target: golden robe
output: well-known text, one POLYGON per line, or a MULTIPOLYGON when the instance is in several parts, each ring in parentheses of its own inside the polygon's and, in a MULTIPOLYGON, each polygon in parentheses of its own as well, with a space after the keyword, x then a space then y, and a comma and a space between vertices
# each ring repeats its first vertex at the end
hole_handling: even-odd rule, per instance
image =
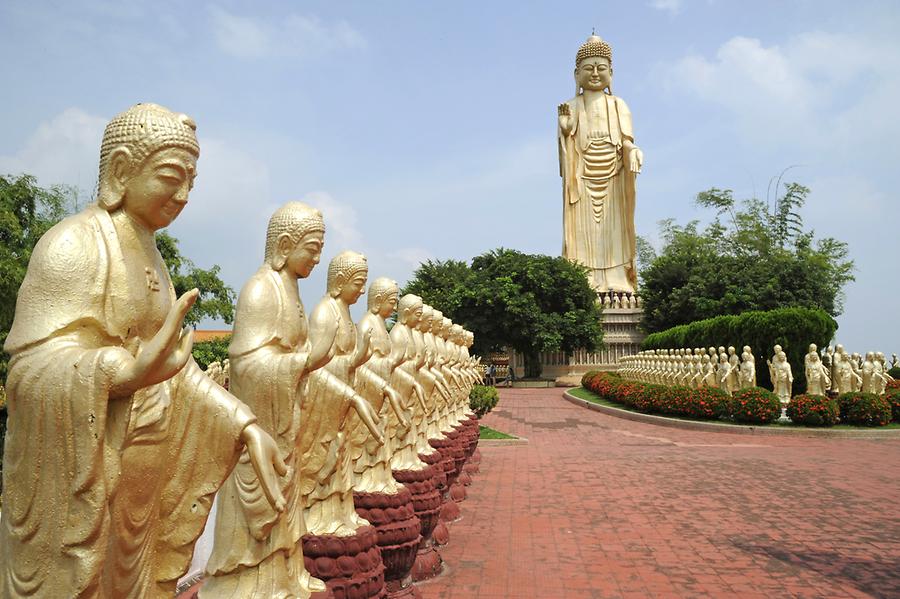
POLYGON ((0 597, 171 598, 178 578, 188 570, 194 543, 203 530, 213 496, 239 457, 241 431, 255 419, 249 409, 209 379, 192 360, 170 380, 139 390, 130 397, 111 401, 108 395, 116 369, 124 365, 125 355, 158 331, 176 298, 164 263, 157 251, 150 265, 122 245, 109 213, 93 205, 53 227, 37 244, 18 295, 16 316, 4 349, 12 355, 7 381, 9 424, 4 456, 4 502, 0 527, 0 597))
POLYGON ((300 539, 305 532, 299 486, 300 453, 297 447, 301 420, 300 407, 303 359, 298 363, 296 354, 309 354, 308 323, 298 296, 295 300, 290 297, 280 276, 268 266, 262 266, 244 286, 238 300, 233 337, 229 349, 231 372, 231 391, 253 410, 261 427, 273 437, 289 472, 279 478, 286 509, 280 516, 268 503, 246 450, 218 495, 213 552, 206 567, 207 581, 200 593, 201 598, 268 599, 308 596, 308 575, 304 567, 300 539))
POLYGON ((599 112, 590 114, 586 111, 583 95, 579 95, 567 102, 575 123, 568 136, 560 128, 558 135, 560 174, 563 179, 563 256, 588 267, 592 286, 598 291, 615 291, 634 292, 637 287, 635 260, 636 242, 634 221, 635 201, 635 174, 626 169, 622 143, 634 140, 630 112, 623 99, 610 95, 603 96, 605 101, 597 104, 599 112))

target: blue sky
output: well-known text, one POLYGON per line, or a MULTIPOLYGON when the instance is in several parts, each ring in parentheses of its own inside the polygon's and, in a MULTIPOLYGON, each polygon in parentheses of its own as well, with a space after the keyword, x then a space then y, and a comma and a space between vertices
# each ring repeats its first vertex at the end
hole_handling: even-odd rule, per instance
MULTIPOLYGON (((734 189, 736 197, 765 196, 769 179, 793 164, 788 177, 813 189, 803 217, 820 234, 849 242, 858 280, 849 286, 837 338, 854 351, 900 351, 900 244, 896 231, 900 122, 900 6, 895 2, 770 1, 526 2, 22 2, 0 1, 0 173, 35 173, 43 184, 77 184, 88 197, 95 183, 100 136, 107 119, 138 101, 154 101, 196 118, 202 151, 192 202, 171 229, 185 253, 201 266, 221 265, 224 279, 237 290, 262 261, 265 221, 279 203, 299 199, 324 209, 327 227, 325 260, 344 248, 367 252, 372 276, 391 276, 403 283, 423 258, 468 258, 498 246, 556 255, 561 249, 561 195, 555 141, 556 105, 573 95, 573 56, 593 28, 613 45, 614 91, 630 105, 645 163, 638 185, 637 230, 653 242, 659 219, 709 219, 691 203, 696 192, 713 186, 734 189)), ((313 306, 324 290, 324 267, 300 287, 306 305, 313 306)))

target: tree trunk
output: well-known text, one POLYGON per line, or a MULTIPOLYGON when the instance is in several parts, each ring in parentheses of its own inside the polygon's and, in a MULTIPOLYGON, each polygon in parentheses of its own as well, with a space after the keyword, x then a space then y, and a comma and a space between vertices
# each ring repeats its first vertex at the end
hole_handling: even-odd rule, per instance
POLYGON ((526 353, 523 355, 524 361, 524 374, 525 378, 540 378, 542 367, 538 353, 526 353))

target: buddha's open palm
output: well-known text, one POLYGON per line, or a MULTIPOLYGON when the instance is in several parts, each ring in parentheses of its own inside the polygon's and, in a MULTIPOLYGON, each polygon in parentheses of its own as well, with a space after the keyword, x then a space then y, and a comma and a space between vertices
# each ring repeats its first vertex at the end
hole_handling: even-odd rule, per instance
POLYGON ((191 355, 193 340, 193 332, 189 327, 182 328, 184 318, 197 299, 199 291, 195 288, 182 295, 170 309, 162 326, 151 340, 138 346, 136 356, 116 373, 109 395, 116 397, 128 396, 139 389, 165 381, 174 376, 184 367, 191 355))

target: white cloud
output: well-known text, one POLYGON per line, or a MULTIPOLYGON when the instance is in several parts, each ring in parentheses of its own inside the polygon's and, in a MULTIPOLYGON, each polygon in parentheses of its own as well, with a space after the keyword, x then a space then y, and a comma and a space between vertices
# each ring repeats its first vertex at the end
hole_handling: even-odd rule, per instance
POLYGON ((673 15, 679 13, 682 7, 682 0, 651 0, 650 5, 652 8, 669 13, 673 15))
POLYGON ((394 259, 413 269, 417 268, 426 261, 435 259, 435 256, 429 251, 425 249, 416 247, 409 247, 392 251, 387 254, 388 258, 394 259))
POLYGON ((322 191, 315 191, 307 194, 299 200, 321 210, 324 218, 326 229, 326 244, 332 249, 334 254, 344 250, 364 251, 363 242, 363 237, 357 227, 357 212, 352 206, 338 201, 329 193, 322 191))
POLYGON ((346 21, 327 23, 315 16, 292 14, 282 19, 266 19, 236 15, 218 7, 212 7, 210 11, 215 38, 221 50, 236 57, 252 59, 271 56, 308 57, 341 50, 365 48, 366 39, 346 21))
MULTIPOLYGON (((900 43, 893 40, 882 40, 823 32, 807 32, 790 37, 785 43, 766 46, 758 39, 739 36, 730 39, 720 46, 712 58, 693 53, 666 67, 666 86, 671 91, 682 92, 719 106, 732 113, 740 133, 748 140, 755 142, 783 143, 786 138, 804 139, 808 147, 818 147, 838 139, 849 140, 872 134, 884 139, 887 132, 881 127, 873 131, 872 120, 875 115, 896 114, 895 104, 900 84, 900 43)), ((892 118, 886 127, 900 133, 897 119, 892 118)))
POLYGON ((76 186, 84 194, 92 193, 96 184, 100 144, 107 119, 90 114, 79 108, 73 107, 65 110, 48 121, 42 122, 26 141, 22 149, 13 155, 0 156, 0 174, 15 174, 26 173, 36 176, 41 185, 67 184, 76 186))

